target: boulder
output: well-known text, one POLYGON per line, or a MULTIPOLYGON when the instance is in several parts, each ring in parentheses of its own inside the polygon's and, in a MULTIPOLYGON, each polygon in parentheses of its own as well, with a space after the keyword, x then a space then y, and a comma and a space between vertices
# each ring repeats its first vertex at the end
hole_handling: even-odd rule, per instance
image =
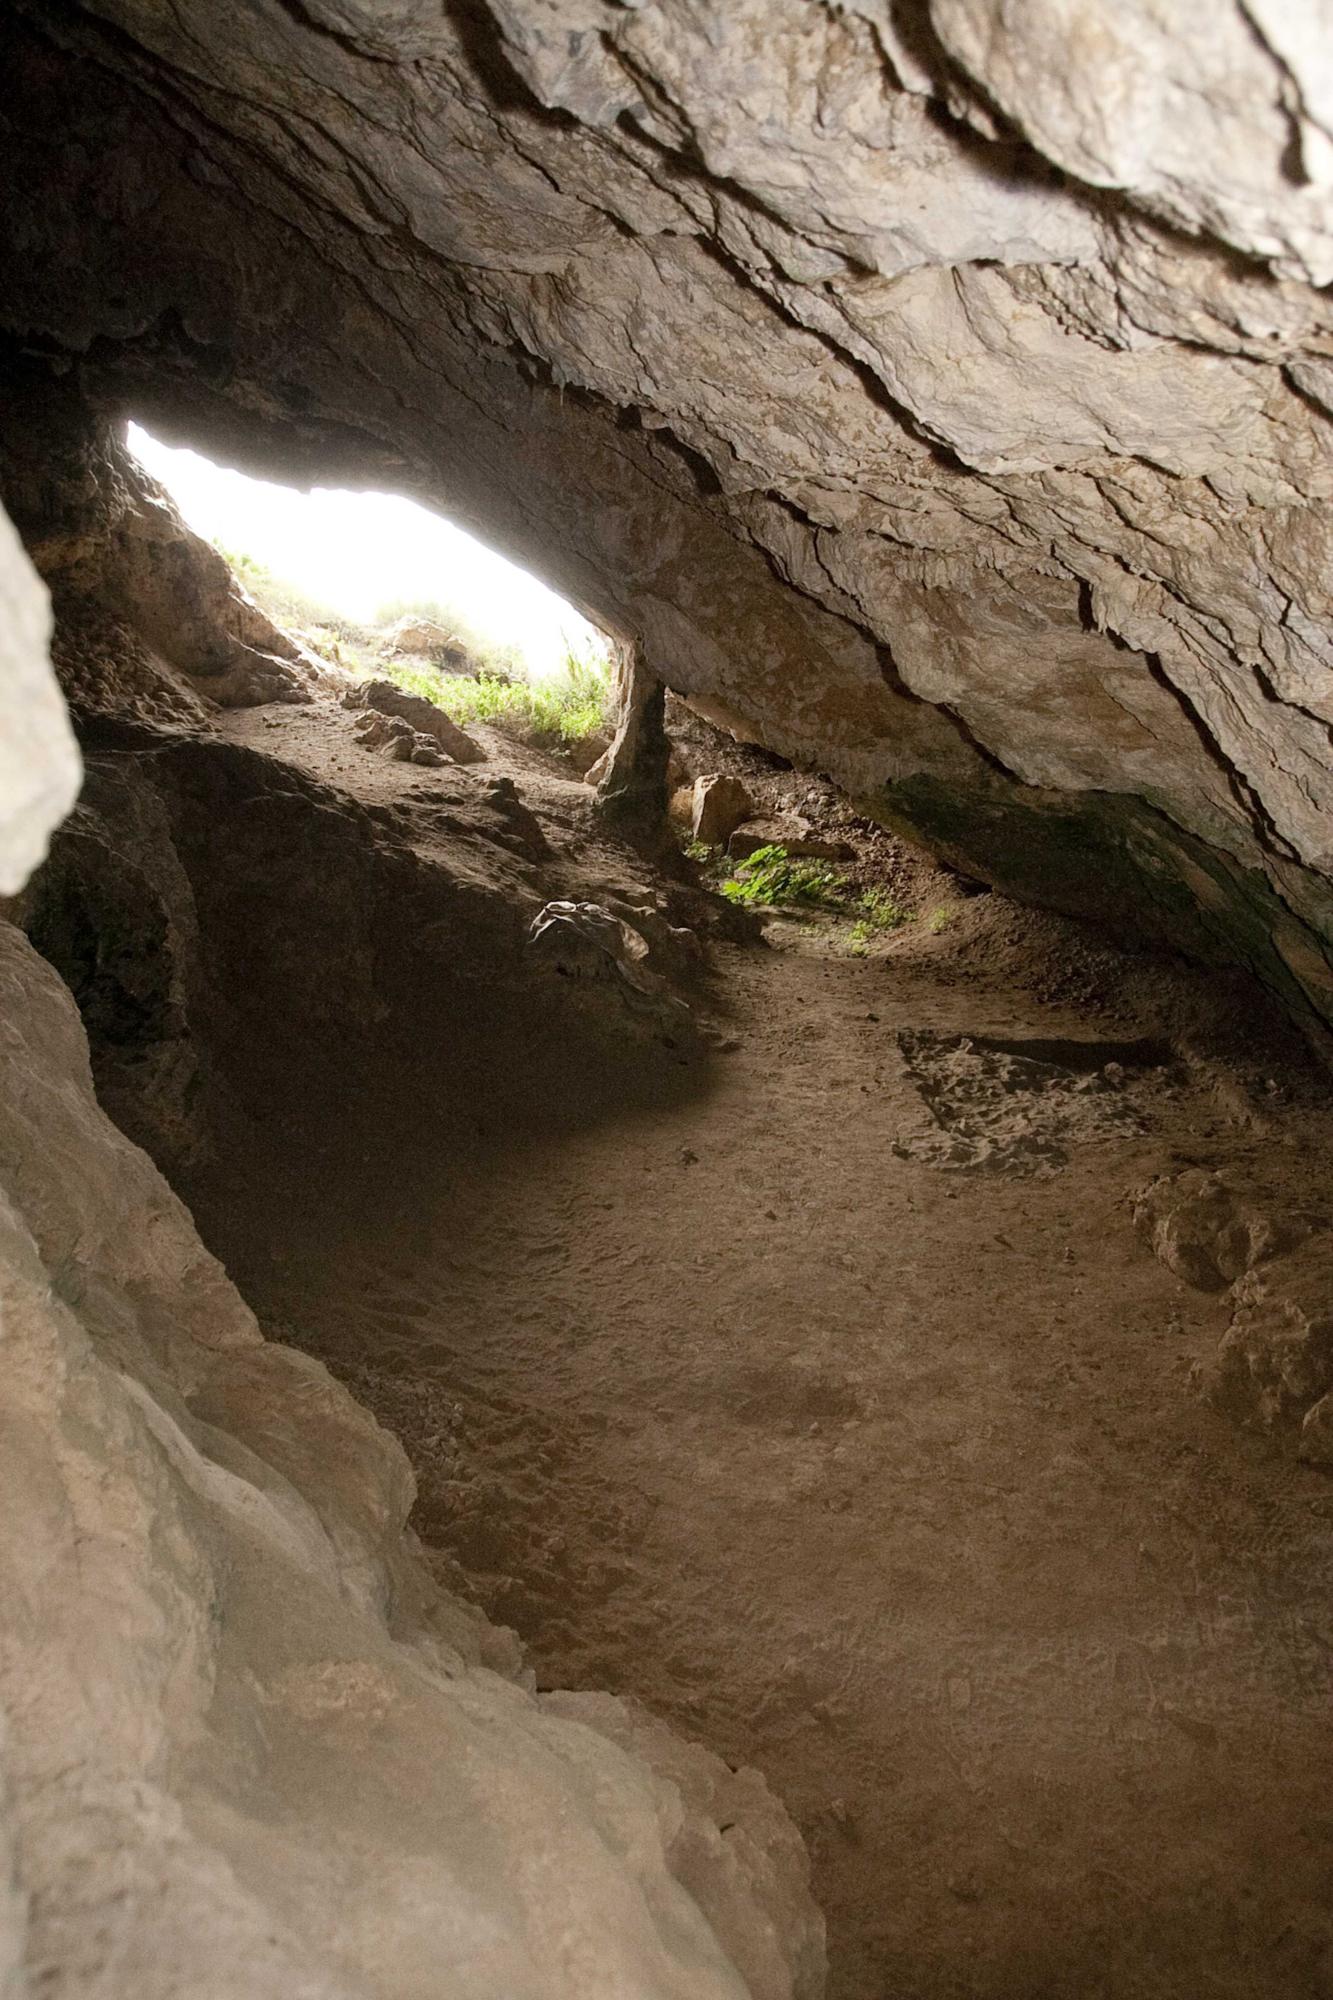
POLYGON ((355 726, 354 735, 359 747, 378 751, 389 761, 413 762, 424 766, 440 766, 450 761, 433 737, 415 729, 402 718, 373 714, 365 717, 355 726))
POLYGON ((441 625, 425 616, 409 614, 400 618, 386 636, 387 649, 394 654, 426 658, 433 658, 448 649, 462 650, 455 635, 441 625))
MULTIPOLYGON (((1243 1425, 1267 1431, 1297 1425, 1333 1388, 1333 1239, 1324 1235, 1249 1271, 1235 1284, 1235 1312, 1213 1365, 1203 1371, 1203 1386, 1214 1404, 1243 1425)), ((1315 1439, 1325 1436, 1325 1416, 1315 1425, 1315 1439)))
POLYGON ((744 860, 765 846, 782 846, 789 855, 834 862, 846 862, 854 858, 854 851, 847 843, 817 835, 807 820, 798 816, 788 815, 749 822, 739 827, 727 841, 727 853, 734 860, 744 860))
POLYGON ((1134 1223, 1156 1254, 1173 1273, 1198 1289, 1219 1291, 1264 1260, 1293 1245, 1310 1232, 1309 1223, 1293 1215, 1280 1215, 1237 1194, 1218 1174, 1190 1168, 1178 1175, 1155 1178, 1132 1197, 1134 1223))
POLYGON ((751 814, 753 806, 748 790, 740 779, 727 773, 698 777, 694 782, 692 808, 692 835, 695 840, 710 847, 724 847, 733 833, 751 814))
POLYGON ((485 760, 486 751, 431 701, 404 690, 389 680, 375 679, 350 689, 343 697, 343 706, 350 708, 367 708, 405 722, 416 732, 429 738, 455 763, 468 764, 485 760))

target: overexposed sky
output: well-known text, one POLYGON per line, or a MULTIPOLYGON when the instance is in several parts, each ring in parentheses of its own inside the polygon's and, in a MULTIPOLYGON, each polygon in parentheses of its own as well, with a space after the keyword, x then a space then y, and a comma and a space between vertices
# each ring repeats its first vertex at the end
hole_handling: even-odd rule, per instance
POLYGON ((399 495, 316 488, 309 492, 265 482, 214 465, 191 450, 168 448, 131 423, 127 442, 137 458, 169 491, 195 531, 255 560, 347 617, 370 623, 384 604, 398 598, 435 599, 452 607, 482 635, 519 647, 534 675, 546 675, 559 667, 567 640, 581 651, 602 638, 571 606, 535 579, 436 514, 399 495))

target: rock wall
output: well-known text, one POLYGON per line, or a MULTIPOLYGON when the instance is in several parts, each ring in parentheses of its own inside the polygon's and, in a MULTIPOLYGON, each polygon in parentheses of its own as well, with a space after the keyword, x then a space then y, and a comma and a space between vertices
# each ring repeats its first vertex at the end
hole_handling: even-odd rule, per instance
MULTIPOLYGON (((609 1695, 537 1695, 512 1638, 436 1588, 405 1529, 414 1484, 401 1448, 313 1359, 265 1339, 156 1168, 107 1120, 95 1100, 84 1031, 70 993, 14 926, 0 922, 0 1925, 0 1990, 7 2000, 103 1995, 398 2000, 441 1994, 522 2000, 814 2000, 822 1989, 823 1937, 798 1836, 756 1773, 730 1769, 609 1695)), ((11 739, 25 748, 24 784, 0 791, 0 882, 16 889, 77 784, 78 762, 44 654, 42 590, 0 516, 0 588, 14 615, 6 635, 11 739)))
POLYGON ((726 6, 531 0, 185 4, 167 11, 139 0, 21 0, 1 29, 16 107, 6 134, 3 322, 110 414, 127 410, 255 468, 385 484, 436 501, 641 645, 648 667, 788 756, 823 767, 882 815, 1007 890, 1251 965, 1308 1017, 1333 1015, 1330 888, 1329 411, 1333 401, 1333 126, 1320 6, 1091 0, 1020 8, 995 0, 742 0, 726 6))
POLYGON ((46 853, 49 833, 74 803, 82 776, 79 756, 47 653, 51 619, 48 597, 7 516, 0 509, 0 681, 6 693, 6 722, 0 737, 0 900, 15 895, 46 853))
POLYGON ((190 727, 204 724, 214 708, 310 700, 310 682, 324 669, 258 608, 217 550, 188 527, 170 497, 104 424, 98 423, 76 390, 25 359, 11 357, 0 412, 0 489, 29 554, 51 592, 54 614, 53 656, 66 698, 79 716, 190 727))

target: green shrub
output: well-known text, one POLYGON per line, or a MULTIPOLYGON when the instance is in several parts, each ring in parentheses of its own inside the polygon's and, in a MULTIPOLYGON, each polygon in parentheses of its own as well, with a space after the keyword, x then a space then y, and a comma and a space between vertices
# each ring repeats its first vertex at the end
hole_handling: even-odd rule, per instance
POLYGON ((855 918, 846 941, 852 955, 864 956, 872 939, 908 923, 910 913, 883 888, 862 889, 838 869, 826 863, 790 856, 783 846, 771 845, 758 850, 718 884, 722 895, 739 905, 819 909, 836 916, 855 918))
POLYGON ((853 931, 860 931, 867 942, 874 935, 896 930, 908 922, 910 913, 885 890, 871 889, 862 894, 859 903, 861 915, 853 931))
POLYGON ((732 902, 749 906, 794 906, 844 908, 847 886, 836 870, 824 863, 792 858, 780 844, 761 847, 739 864, 732 875, 720 883, 721 894, 732 902))
POLYGON ((214 544, 253 598, 270 617, 331 663, 363 676, 387 678, 438 705, 458 724, 487 723, 535 744, 571 743, 605 731, 610 726, 610 658, 591 648, 583 654, 567 642, 561 671, 545 680, 528 680, 519 649, 484 638, 448 605, 433 598, 396 599, 380 605, 374 625, 366 626, 343 616, 276 575, 255 557, 214 544), (400 662, 387 651, 392 626, 406 615, 426 619, 442 627, 481 669, 476 677, 400 662))
POLYGON ((485 674, 476 677, 452 675, 427 668, 413 669, 391 660, 379 660, 375 669, 399 685, 435 703, 457 724, 484 723, 538 745, 576 742, 609 728, 610 664, 569 650, 561 674, 539 681, 503 678, 485 674))

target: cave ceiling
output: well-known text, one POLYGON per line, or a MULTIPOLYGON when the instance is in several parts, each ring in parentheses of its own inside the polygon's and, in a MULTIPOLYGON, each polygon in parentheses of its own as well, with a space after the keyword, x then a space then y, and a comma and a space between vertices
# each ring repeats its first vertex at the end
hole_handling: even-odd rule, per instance
POLYGON ((652 672, 781 754, 828 772, 871 811, 1008 891, 1252 967, 1310 1017, 1333 1016, 1331 522, 1333 371, 1333 29, 1324 6, 1143 0, 743 0, 612 5, 612 0, 176 0, 19 0, 0 27, 7 73, 3 304, 12 401, 49 375, 104 417, 130 414, 253 471, 390 486, 441 507, 638 645, 652 672))

